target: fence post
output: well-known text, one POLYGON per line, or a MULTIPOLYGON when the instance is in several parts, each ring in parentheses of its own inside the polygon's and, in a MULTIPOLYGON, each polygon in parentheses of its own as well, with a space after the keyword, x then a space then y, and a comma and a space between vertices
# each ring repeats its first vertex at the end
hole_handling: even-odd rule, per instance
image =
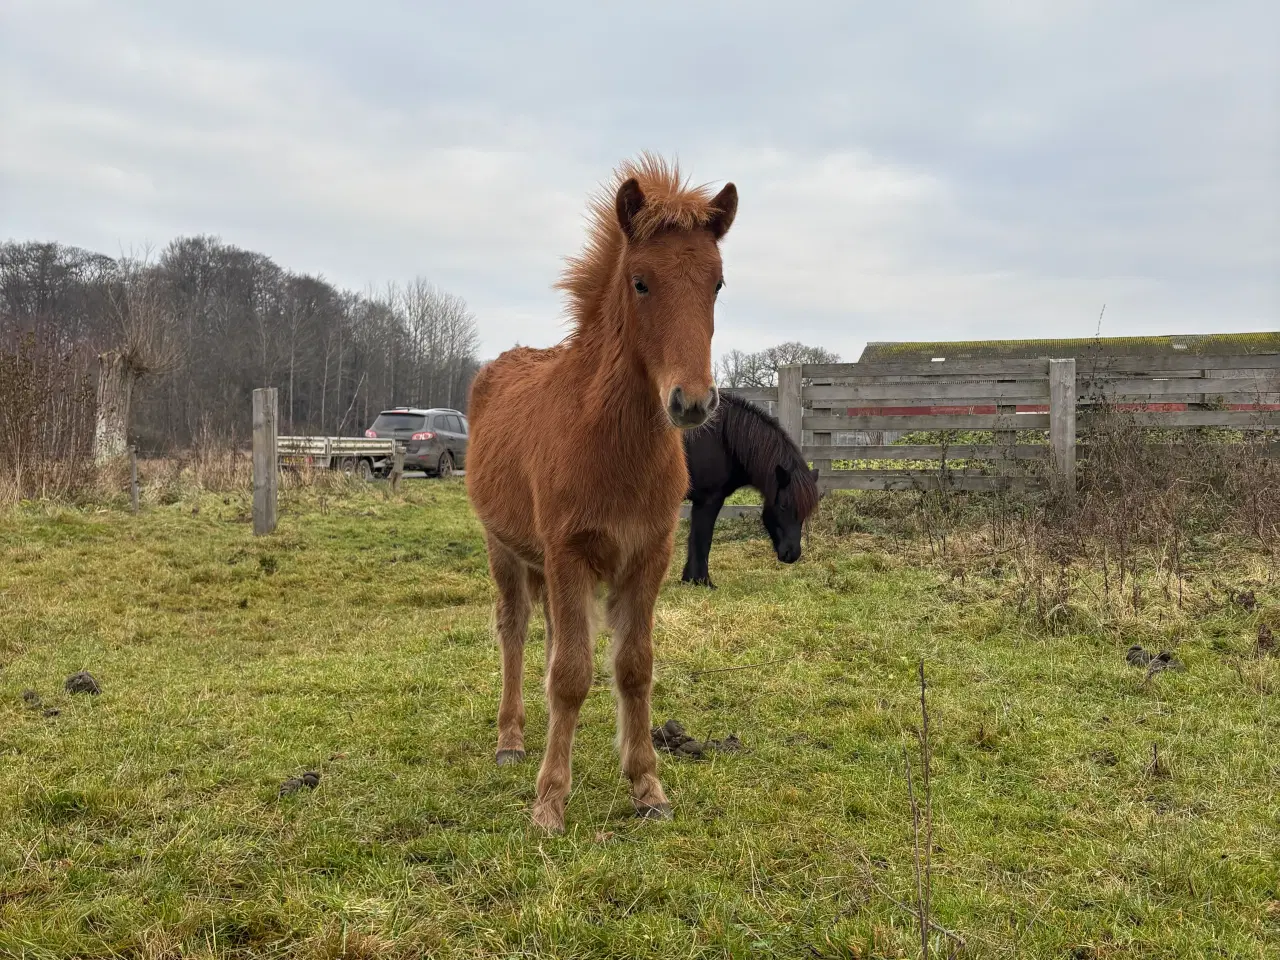
POLYGON ((777 367, 778 419, 780 424, 789 437, 799 446, 803 447, 802 429, 803 425, 803 413, 801 388, 802 380, 802 367, 797 364, 777 367))
POLYGON ((254 535, 270 534, 276 528, 278 475, 277 440, 278 404, 276 388, 258 388, 253 390, 252 426, 253 430, 253 513, 254 535))
POLYGON ((1070 497, 1075 495, 1076 485, 1076 360, 1071 359, 1050 359, 1049 365, 1050 421, 1050 441, 1052 461, 1052 477, 1054 489, 1070 497))
POLYGON ((390 483, 393 494, 398 494, 404 470, 404 458, 406 450, 405 445, 397 441, 394 444, 393 463, 390 475, 390 483))
POLYGON ((137 461, 137 448, 136 444, 130 444, 131 495, 131 509, 132 513, 137 514, 139 509, 139 491, 137 461))

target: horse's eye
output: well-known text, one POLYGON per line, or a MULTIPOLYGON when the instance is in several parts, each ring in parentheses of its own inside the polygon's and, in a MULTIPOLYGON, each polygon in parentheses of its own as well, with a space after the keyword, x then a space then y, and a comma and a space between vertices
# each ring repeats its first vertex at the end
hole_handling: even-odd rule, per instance
POLYGON ((648 287, 641 278, 637 277, 633 279, 633 285, 637 293, 641 295, 646 295, 649 291, 648 287))
POLYGON ((716 293, 720 292, 723 288, 725 284, 722 278, 717 283, 715 287, 715 291, 716 293))

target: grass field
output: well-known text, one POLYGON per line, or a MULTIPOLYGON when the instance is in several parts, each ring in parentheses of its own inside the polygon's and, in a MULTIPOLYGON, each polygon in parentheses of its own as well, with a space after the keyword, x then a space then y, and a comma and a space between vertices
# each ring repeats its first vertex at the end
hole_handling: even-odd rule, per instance
MULTIPOLYGON (((670 824, 635 821, 613 749, 613 711, 603 650, 579 731, 566 836, 546 839, 527 825, 543 731, 541 622, 535 619, 528 683, 530 763, 499 769, 492 763, 500 668, 489 630, 491 590, 481 542, 460 482, 415 482, 396 500, 377 489, 289 493, 276 536, 252 538, 245 496, 197 496, 142 511, 28 505, 0 515, 0 957, 917 957, 921 951, 913 917, 913 852, 903 750, 918 764, 916 662, 926 658, 933 751, 933 918, 966 940, 960 957, 1280 957, 1280 726, 1274 708, 1280 661, 1253 651, 1260 623, 1280 624, 1280 587, 1264 556, 1206 539, 1177 590, 1151 575, 1140 600, 1105 592, 1088 568, 1055 573, 1059 601, 1045 609, 1041 579, 971 543, 938 560, 923 544, 896 536, 848 503, 829 502, 801 563, 779 566, 754 520, 722 524, 711 562, 716 592, 667 584, 657 610, 655 722, 676 717, 697 737, 741 736, 746 751, 699 762, 663 757, 659 770, 677 813, 670 824), (1130 643, 1173 649, 1188 669, 1151 676, 1125 663, 1130 643), (101 682, 99 697, 64 693, 63 678, 85 668, 101 682), (318 788, 278 797, 282 780, 318 770, 318 788), (1231 602, 1221 584, 1254 590, 1257 605, 1231 602), (56 717, 23 702, 29 688, 56 717)), ((952 946, 936 933, 937 957, 952 946)))

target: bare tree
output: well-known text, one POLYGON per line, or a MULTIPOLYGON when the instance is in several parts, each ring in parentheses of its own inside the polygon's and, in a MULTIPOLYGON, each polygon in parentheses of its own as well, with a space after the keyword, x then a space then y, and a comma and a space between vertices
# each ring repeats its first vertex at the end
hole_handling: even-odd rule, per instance
POLYGON ((168 373, 178 365, 181 353, 161 271, 144 258, 122 257, 117 263, 117 278, 107 287, 113 328, 113 345, 98 355, 97 407, 94 440, 94 458, 99 463, 125 455, 134 389, 140 378, 168 373))
POLYGON ((812 347, 793 341, 771 347, 761 351, 749 353, 734 349, 721 356, 716 366, 717 379, 720 385, 726 387, 776 387, 776 369, 780 366, 799 364, 836 363, 841 360, 837 354, 820 347, 812 347))
POLYGON ((418 372, 416 391, 407 400, 421 404, 453 406, 465 393, 465 382, 475 370, 479 339, 475 321, 463 299, 439 289, 421 276, 403 288, 394 285, 388 289, 388 300, 402 317, 408 335, 411 359, 418 372))

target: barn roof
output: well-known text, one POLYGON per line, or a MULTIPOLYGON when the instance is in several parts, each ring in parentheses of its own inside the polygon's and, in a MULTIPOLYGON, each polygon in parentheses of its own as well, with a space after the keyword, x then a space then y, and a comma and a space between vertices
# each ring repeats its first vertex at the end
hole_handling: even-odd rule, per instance
POLYGON ((944 358, 949 359, 979 359, 1024 358, 1032 359, 1069 358, 1085 359, 1108 356, 1152 356, 1181 355, 1200 356, 1280 353, 1280 332, 1254 333, 1088 338, 923 342, 870 342, 863 350, 858 362, 944 358))

